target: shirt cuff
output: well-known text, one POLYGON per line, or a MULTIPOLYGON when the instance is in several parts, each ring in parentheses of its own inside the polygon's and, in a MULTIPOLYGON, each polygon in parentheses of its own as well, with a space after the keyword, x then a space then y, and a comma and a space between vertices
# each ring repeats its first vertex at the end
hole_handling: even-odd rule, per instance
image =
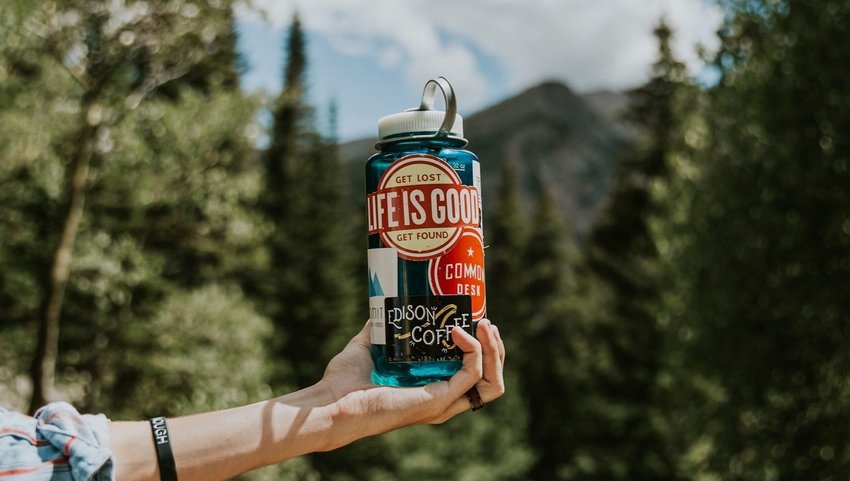
POLYGON ((109 449, 109 420, 103 415, 82 415, 70 404, 63 402, 47 404, 34 415, 38 423, 37 432, 68 459, 74 481, 114 481, 112 453, 109 449))

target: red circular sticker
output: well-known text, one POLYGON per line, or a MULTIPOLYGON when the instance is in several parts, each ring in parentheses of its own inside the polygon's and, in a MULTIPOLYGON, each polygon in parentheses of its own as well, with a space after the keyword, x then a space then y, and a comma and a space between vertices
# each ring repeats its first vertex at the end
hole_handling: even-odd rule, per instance
POLYGON ((471 295, 472 316, 474 320, 484 317, 486 302, 485 289, 483 240, 478 228, 465 228, 462 233, 460 239, 442 256, 432 259, 429 263, 429 281, 432 291, 438 295, 471 295))
POLYGON ((399 256, 405 259, 421 261, 431 259, 449 250, 458 240, 464 227, 478 227, 481 221, 479 193, 475 187, 464 185, 457 173, 446 161, 437 157, 425 155, 411 155, 397 160, 383 173, 376 190, 367 196, 368 231, 370 235, 378 234, 385 245, 397 248, 399 256))

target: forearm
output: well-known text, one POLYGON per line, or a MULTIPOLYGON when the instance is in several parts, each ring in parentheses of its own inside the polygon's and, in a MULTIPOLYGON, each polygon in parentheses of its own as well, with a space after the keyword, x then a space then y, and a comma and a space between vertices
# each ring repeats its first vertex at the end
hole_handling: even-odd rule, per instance
MULTIPOLYGON (((322 380, 316 385, 276 399, 242 407, 167 420, 180 481, 215 481, 228 479, 246 471, 308 453, 333 449, 362 438, 412 424, 441 422, 470 408, 464 394, 477 383, 486 402, 499 397, 504 390, 502 377, 503 347, 490 329, 489 320, 478 324, 478 337, 484 340, 484 352, 481 343, 458 327, 452 331, 453 339, 463 352, 463 368, 448 380, 414 388, 394 388, 371 385, 370 333, 367 324, 330 363, 322 380)), ((115 422, 110 427, 110 448, 114 454, 117 481, 160 481, 151 429, 148 422, 115 422)))
MULTIPOLYGON (((317 385, 271 400, 227 410, 169 419, 168 426, 180 481, 205 481, 224 480, 258 467, 278 462, 310 452, 326 450, 331 445, 333 410, 332 399, 317 385)), ((159 481, 159 475, 150 427, 147 422, 113 422, 110 428, 110 447, 115 454, 116 481, 159 481)))

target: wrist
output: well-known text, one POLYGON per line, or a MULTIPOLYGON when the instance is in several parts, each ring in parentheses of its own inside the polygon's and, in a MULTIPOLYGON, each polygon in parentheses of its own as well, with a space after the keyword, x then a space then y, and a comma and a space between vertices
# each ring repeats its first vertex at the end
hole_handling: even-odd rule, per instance
POLYGON ((304 389, 304 390, 318 406, 326 406, 335 403, 340 397, 335 391, 329 382, 324 377, 321 380, 309 387, 304 389))
POLYGON ((300 390, 272 399, 261 404, 263 424, 272 435, 271 442, 261 442, 261 447, 264 451, 262 464, 273 464, 297 456, 331 449, 334 412, 335 406, 330 392, 321 382, 300 390))
POLYGON ((340 422, 340 397, 327 380, 323 379, 315 384, 305 389, 314 406, 313 411, 315 423, 319 428, 318 444, 314 451, 327 452, 347 444, 352 441, 344 441, 344 424, 340 422))
POLYGON ((361 399, 364 391, 359 389, 352 392, 339 392, 334 387, 333 382, 323 380, 310 388, 312 396, 317 402, 316 414, 318 422, 324 426, 321 446, 318 451, 330 451, 372 434, 369 429, 375 427, 369 425, 368 416, 364 416, 361 399))

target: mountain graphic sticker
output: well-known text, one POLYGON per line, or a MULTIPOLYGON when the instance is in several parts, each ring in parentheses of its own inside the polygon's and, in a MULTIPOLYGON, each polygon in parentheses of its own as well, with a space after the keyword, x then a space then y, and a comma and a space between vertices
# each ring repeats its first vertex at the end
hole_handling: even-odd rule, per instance
POLYGON ((379 296, 383 296, 385 295, 383 290, 379 279, 376 273, 372 273, 370 277, 369 284, 369 297, 379 296))
POLYGON ((373 344, 385 344, 385 307, 384 302, 386 297, 394 297, 398 295, 398 257, 396 248, 373 248, 368 250, 369 316, 372 325, 371 336, 373 344))

